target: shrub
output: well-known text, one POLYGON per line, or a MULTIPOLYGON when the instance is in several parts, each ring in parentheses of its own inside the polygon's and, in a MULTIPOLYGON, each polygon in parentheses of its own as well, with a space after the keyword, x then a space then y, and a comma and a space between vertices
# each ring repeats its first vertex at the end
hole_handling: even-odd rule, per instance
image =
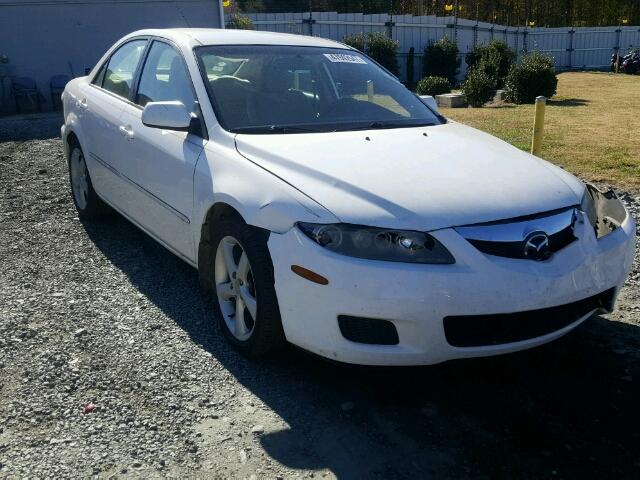
POLYGON ((490 77, 486 72, 482 61, 478 66, 470 71, 465 81, 462 85, 462 92, 465 96, 469 104, 473 107, 481 107, 494 96, 495 88, 495 79, 490 77))
POLYGON ((500 78, 500 55, 494 51, 488 51, 483 56, 470 71, 481 69, 493 82, 496 89, 499 85, 503 84, 504 80, 500 78))
POLYGON ((252 21, 249 17, 239 14, 232 14, 230 18, 226 25, 226 28, 232 29, 249 30, 253 30, 254 26, 252 21))
POLYGON ((344 43, 368 55, 395 75, 399 74, 399 68, 397 60, 397 51, 399 47, 399 42, 389 38, 381 32, 368 32, 347 36, 343 39, 344 43))
POLYGON ((423 70, 424 76, 438 76, 446 78, 451 84, 455 83, 457 73, 459 68, 458 49, 457 44, 446 37, 443 38, 434 43, 428 45, 425 49, 423 60, 423 70))
POLYGON ((502 88, 504 85, 504 80, 508 74, 511 67, 515 61, 516 55, 515 51, 510 48, 507 43, 501 40, 493 40, 486 44, 477 46, 474 51, 467 54, 465 61, 468 67, 468 70, 472 70, 482 59, 486 60, 490 60, 491 64, 497 65, 495 75, 497 88, 502 88))
POLYGON ((435 76, 429 76, 421 79, 418 83, 416 88, 416 92, 420 95, 429 95, 434 96, 447 93, 450 93, 451 89, 450 83, 446 78, 435 76))
POLYGON ((518 104, 525 103, 534 103, 536 97, 539 96, 551 97, 555 94, 557 85, 557 79, 555 69, 554 58, 539 52, 535 51, 524 56, 519 66, 512 66, 505 80, 506 96, 508 100, 518 104))

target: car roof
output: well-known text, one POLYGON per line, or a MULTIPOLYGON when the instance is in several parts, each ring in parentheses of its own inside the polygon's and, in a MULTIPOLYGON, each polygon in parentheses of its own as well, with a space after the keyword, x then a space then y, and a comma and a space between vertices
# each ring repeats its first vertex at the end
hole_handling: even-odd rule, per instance
POLYGON ((205 45, 277 45, 310 46, 337 48, 351 48, 345 45, 335 41, 317 37, 274 32, 256 31, 231 29, 179 28, 169 29, 147 29, 134 32, 126 37, 139 36, 143 35, 164 37, 184 46, 205 45))

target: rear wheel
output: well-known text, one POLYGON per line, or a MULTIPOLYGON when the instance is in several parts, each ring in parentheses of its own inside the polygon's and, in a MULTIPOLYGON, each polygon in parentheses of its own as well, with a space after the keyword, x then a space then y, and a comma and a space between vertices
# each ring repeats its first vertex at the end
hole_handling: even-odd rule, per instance
POLYGON ((266 242, 266 235, 236 218, 222 220, 214 225, 211 237, 211 249, 213 264, 213 271, 211 277, 215 312, 223 332, 232 345, 248 356, 257 356, 273 352, 283 346, 285 342, 274 285, 273 268, 266 242))
POLYGON ((108 210, 106 206, 98 196, 93 187, 82 150, 78 143, 75 142, 70 145, 70 151, 68 161, 72 197, 80 218, 85 219, 91 219, 96 217, 108 210))

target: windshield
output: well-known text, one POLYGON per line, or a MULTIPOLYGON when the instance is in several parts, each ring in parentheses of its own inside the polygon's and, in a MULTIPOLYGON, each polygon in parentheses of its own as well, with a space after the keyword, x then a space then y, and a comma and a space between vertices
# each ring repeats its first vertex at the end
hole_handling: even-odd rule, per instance
POLYGON ((289 133, 408 127, 441 124, 443 120, 400 83, 397 79, 359 52, 342 49, 312 47, 248 45, 244 46, 214 46, 198 47, 195 51, 213 105, 220 122, 225 129, 239 133, 289 133))

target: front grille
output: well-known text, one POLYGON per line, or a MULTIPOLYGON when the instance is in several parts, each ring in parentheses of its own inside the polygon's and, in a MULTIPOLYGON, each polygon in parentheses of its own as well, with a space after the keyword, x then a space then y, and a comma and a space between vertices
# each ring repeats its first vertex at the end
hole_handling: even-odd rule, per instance
POLYGON ((614 288, 600 294, 568 304, 549 308, 514 313, 485 315, 459 316, 449 316, 444 318, 444 328, 447 341, 450 345, 458 347, 473 347, 504 344, 526 340, 542 336, 551 333, 569 325, 588 313, 597 309, 603 309, 609 311, 613 308, 614 288))
MULTIPOLYGON (((525 254, 522 241, 508 242, 467 239, 472 245, 482 252, 491 255, 512 258, 524 259, 528 258, 525 254)), ((576 238, 573 233, 573 226, 570 226, 558 232, 548 236, 549 243, 548 254, 555 253, 573 242, 576 238)))
POLYGON ((340 330, 345 339, 358 343, 384 345, 396 345, 400 342, 395 325, 391 322, 386 320, 367 318, 363 318, 341 315, 338 318, 340 330))
POLYGON ((518 259, 545 260, 577 239, 574 235, 574 225, 580 214, 575 208, 571 207, 544 213, 510 219, 465 226, 455 228, 456 231, 478 250, 489 255, 518 259), (547 243, 539 249, 532 251, 531 246, 527 243, 530 237, 540 233, 546 239, 547 243))

